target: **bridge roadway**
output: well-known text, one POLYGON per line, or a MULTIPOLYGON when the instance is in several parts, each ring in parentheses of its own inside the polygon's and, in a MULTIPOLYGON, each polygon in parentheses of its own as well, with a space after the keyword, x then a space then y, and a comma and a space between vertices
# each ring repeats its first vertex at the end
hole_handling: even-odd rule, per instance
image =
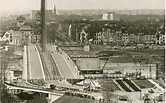
POLYGON ((37 49, 35 45, 31 44, 28 46, 29 58, 30 58, 29 63, 29 69, 28 67, 30 75, 30 79, 45 79, 44 74, 42 63, 39 55, 37 51, 37 49))
POLYGON ((32 87, 26 86, 27 87, 18 85, 11 84, 6 82, 5 85, 8 87, 6 88, 13 89, 18 89, 27 91, 31 91, 43 93, 53 94, 61 96, 65 93, 61 91, 57 91, 53 90, 55 91, 50 91, 42 89, 40 89, 36 87, 32 87))
POLYGON ((51 55, 52 55, 54 60, 57 65, 58 69, 59 70, 61 75, 63 78, 72 79, 77 79, 77 77, 73 70, 72 71, 72 67, 68 64, 67 60, 63 57, 63 54, 59 51, 56 50, 56 46, 54 45, 47 45, 47 49, 51 51, 51 55))

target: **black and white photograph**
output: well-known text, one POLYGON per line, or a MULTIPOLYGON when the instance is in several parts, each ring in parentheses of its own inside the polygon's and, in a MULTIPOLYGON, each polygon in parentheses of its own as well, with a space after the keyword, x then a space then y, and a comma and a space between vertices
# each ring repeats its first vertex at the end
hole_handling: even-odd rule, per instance
POLYGON ((165 0, 0 0, 0 103, 165 103, 165 33, 165 0))

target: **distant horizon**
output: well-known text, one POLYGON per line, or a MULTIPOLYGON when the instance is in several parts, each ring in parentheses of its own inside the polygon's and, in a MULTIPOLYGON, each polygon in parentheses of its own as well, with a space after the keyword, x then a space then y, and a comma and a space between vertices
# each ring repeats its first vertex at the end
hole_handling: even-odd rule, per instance
MULTIPOLYGON (((58 10, 79 10, 94 9, 111 10, 131 10, 136 9, 134 10, 149 9, 165 9, 165 0, 47 0, 46 3, 46 8, 49 9, 53 9, 54 5, 55 5, 58 10)), ((21 11, 36 10, 34 9, 39 10, 40 8, 40 2, 41 0, 5 0, 1 0, 1 7, 0 5, 1 12, 14 12, 21 11)))
MULTIPOLYGON (((128 10, 131 10, 131 11, 133 10, 134 11, 134 10, 140 10, 141 11, 141 10, 165 10, 165 9, 132 9, 132 10, 131 9, 57 9, 57 11, 59 10, 59 11, 77 11, 77 10, 110 10, 110 11, 112 10, 112 11, 118 11, 118 10, 121 10, 121 11, 128 11, 128 10)), ((20 10, 20 11, 0 11, 0 13, 4 13, 4 14, 2 14, 2 15, 12 15, 12 14, 16 15, 14 14, 23 13, 24 12, 25 15, 26 13, 30 13, 32 10, 39 10, 39 9, 32 9, 32 10, 22 10, 22 11, 20 10), (11 14, 11 13, 13 13, 11 14)), ((53 9, 48 9, 48 10, 53 10, 53 9)), ((1 15, 1 14, 0 15, 1 15)))
MULTIPOLYGON (((90 9, 85 8, 81 9, 55 9, 58 10, 64 10, 69 11, 74 10, 72 11, 79 10, 117 10, 115 11, 119 10, 123 10, 121 11, 126 10, 166 10, 164 9, 96 9, 98 8, 94 9, 90 9)), ((28 11, 37 10, 41 10, 39 9, 34 9, 28 10, 29 9, 25 10, 21 10, 15 11, 10 10, 6 11, 0 11, 1 12, 19 12, 28 11)), ((53 10, 53 8, 51 9, 52 8, 48 9, 46 10, 53 10)))
MULTIPOLYGON (((85 9, 57 9, 58 12, 58 10, 61 11, 73 11, 86 10, 105 10, 116 11, 120 11, 118 10, 123 11, 127 11, 132 10, 130 11, 140 10, 138 11, 145 10, 166 10, 164 9, 89 9, 83 8, 85 9)), ((2 16, 3 15, 3 16, 6 15, 16 15, 23 14, 27 14, 31 13, 32 10, 40 10, 38 9, 34 9, 30 10, 24 10, 20 11, 22 10, 18 11, 5 11, 1 12, 0 10, 0 15, 2 16), (1 15, 1 13, 5 13, 4 14, 1 15)), ((53 8, 51 9, 47 9, 49 10, 53 10, 53 8)), ((165 12, 164 11, 164 13, 165 13, 165 12)))

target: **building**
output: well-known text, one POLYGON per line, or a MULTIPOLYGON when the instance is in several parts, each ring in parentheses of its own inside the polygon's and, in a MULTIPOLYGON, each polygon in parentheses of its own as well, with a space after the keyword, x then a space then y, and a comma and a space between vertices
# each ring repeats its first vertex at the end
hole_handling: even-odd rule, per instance
POLYGON ((136 34, 130 34, 129 37, 129 43, 131 44, 135 44, 135 42, 136 34))
POLYGON ((155 42, 155 35, 144 35, 145 40, 144 38, 144 44, 154 44, 155 42))
POLYGON ((18 46, 22 44, 22 36, 21 31, 17 31, 11 30, 9 32, 12 36, 12 43, 13 45, 17 45, 18 46))
MULTIPOLYGON (((53 9, 54 10, 45 10, 46 19, 48 20, 49 19, 55 18, 56 14, 57 16, 57 11, 55 5, 53 9)), ((41 11, 38 10, 32 10, 30 14, 31 19, 36 19, 36 14, 39 14, 37 13, 41 11)))
POLYGON ((99 64, 99 57, 96 55, 97 51, 90 51, 91 47, 90 49, 90 45, 81 45, 83 46, 77 45, 70 45, 65 46, 60 46, 71 58, 75 64, 76 64, 79 69, 79 71, 85 74, 89 73, 88 74, 103 72, 102 71, 99 64))
POLYGON ((117 29, 116 32, 116 44, 121 45, 122 43, 122 31, 119 29, 117 29))
POLYGON ((102 20, 119 20, 119 15, 114 12, 108 12, 104 14, 103 13, 102 20))
POLYGON ((88 33, 85 32, 85 30, 82 30, 80 33, 80 39, 81 43, 86 43, 88 40, 87 35, 88 37, 88 33))
POLYGON ((103 43, 103 45, 108 45, 108 44, 112 45, 113 44, 117 44, 121 45, 123 43, 122 40, 122 30, 118 29, 113 30, 115 29, 105 29, 107 30, 103 30, 103 32, 99 32, 95 34, 94 39, 94 43, 96 44, 103 43))
POLYGON ((24 18, 21 14, 17 19, 17 26, 19 27, 23 25, 26 21, 25 20, 25 16, 24 18))
POLYGON ((8 32, 6 32, 1 38, 0 36, 0 41, 4 41, 8 43, 8 44, 12 44, 12 35, 8 32))
MULTIPOLYGON (((14 45, 18 45, 16 46, 23 45, 24 45, 26 41, 28 44, 28 42, 39 41, 37 40, 41 37, 37 35, 38 36, 34 36, 34 30, 31 25, 26 22, 24 17, 21 14, 18 18, 17 16, 17 22, 12 22, 9 27, 9 31, 6 32, 3 37, 0 38, 3 41, 7 41, 9 44, 14 45)), ((36 13, 39 14, 37 15, 36 16, 40 15, 40 13, 36 13)), ((38 20, 41 18, 36 19, 38 20)), ((40 25, 40 23, 37 24, 40 25)), ((39 20, 38 22, 40 22, 39 20)))
POLYGON ((35 13, 35 23, 38 24, 36 25, 41 24, 41 15, 40 11, 37 11, 36 15, 35 13))
POLYGON ((8 31, 10 32, 6 32, 8 33, 4 35, 8 35, 9 33, 10 37, 8 37, 9 39, 8 38, 9 44, 13 45, 17 45, 18 46, 23 44, 27 41, 28 42, 33 42, 34 40, 33 41, 34 37, 33 39, 34 31, 33 29, 29 24, 25 23, 21 26, 20 25, 20 29, 18 30, 12 30, 12 29, 8 31))
POLYGON ((161 39, 161 43, 165 45, 165 35, 162 35, 161 39))
POLYGON ((103 31, 103 38, 102 36, 103 45, 112 44, 114 44, 115 43, 117 38, 116 37, 116 31, 112 29, 107 29, 103 31))
POLYGON ((102 42, 103 33, 101 32, 99 32, 95 34, 94 39, 94 44, 101 44, 102 42))
POLYGON ((41 35, 40 28, 36 28, 34 31, 34 35, 33 33, 31 40, 32 38, 32 43, 40 43, 41 39, 41 35))
POLYGON ((22 59, 19 57, 22 57, 22 52, 21 54, 16 52, 14 52, 13 56, 12 54, 13 61, 9 61, 9 63, 8 68, 10 68, 6 70, 6 79, 11 82, 14 82, 19 81, 17 80, 22 78, 22 64, 21 63, 22 59))
POLYGON ((74 62, 78 67, 81 73, 86 74, 91 74, 102 73, 102 71, 100 67, 99 60, 99 58, 96 54, 95 56, 96 52, 92 51, 66 51, 70 56, 74 62))
POLYGON ((20 27, 20 31, 22 36, 22 40, 25 42, 32 42, 33 40, 33 38, 32 38, 34 34, 34 31, 32 27, 27 23, 26 23, 20 27))
POLYGON ((125 45, 129 44, 129 35, 126 31, 126 33, 123 33, 122 36, 122 41, 124 44, 125 45))
POLYGON ((41 40, 41 25, 40 27, 41 21, 41 14, 39 10, 35 15, 35 19, 34 20, 36 25, 34 29, 34 35, 32 37, 32 42, 35 43, 39 43, 41 40))
POLYGON ((64 45, 60 46, 63 50, 68 51, 68 50, 71 51, 90 51, 91 50, 91 46, 89 45, 64 45))
MULTIPOLYGON (((31 19, 36 19, 36 14, 40 11, 38 10, 32 10, 30 15, 31 19)), ((47 16, 45 17, 51 16, 53 11, 54 10, 46 10, 46 14, 47 16)))
POLYGON ((165 36, 164 31, 160 30, 158 30, 155 35, 155 43, 161 45, 161 44, 165 44, 165 36))
POLYGON ((114 30, 109 29, 105 29, 107 30, 103 31, 102 39, 103 45, 107 45, 108 43, 113 41, 114 30))

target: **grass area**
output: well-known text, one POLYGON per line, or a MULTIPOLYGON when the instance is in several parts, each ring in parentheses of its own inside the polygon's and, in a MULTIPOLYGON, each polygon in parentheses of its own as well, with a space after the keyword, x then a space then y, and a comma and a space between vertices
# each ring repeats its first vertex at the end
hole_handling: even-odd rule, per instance
POLYGON ((110 59, 112 63, 134 63, 132 59, 133 58, 130 58, 126 56, 121 56, 117 57, 111 57, 111 59, 110 59))
POLYGON ((53 103, 98 103, 98 101, 86 98, 84 98, 73 96, 69 96, 65 95, 61 97, 54 101, 53 103))
POLYGON ((124 81, 135 91, 140 91, 140 87, 139 89, 133 82, 130 81, 132 80, 125 79, 124 81))
POLYGON ((133 80, 133 82, 141 88, 151 88, 155 86, 149 81, 147 80, 133 80))
MULTIPOLYGON (((26 101, 26 103, 47 103, 46 96, 46 94, 40 93, 36 93, 32 94, 33 98, 29 100, 26 101)), ((24 98, 28 98, 26 96, 28 95, 24 95, 24 98)))
POLYGON ((132 56, 139 56, 138 58, 140 57, 144 59, 144 61, 141 62, 143 63, 147 62, 146 60, 150 60, 150 62, 155 63, 159 61, 161 61, 160 58, 158 60, 158 55, 159 57, 165 54, 165 49, 147 49, 131 50, 124 51, 120 50, 113 50, 110 46, 96 45, 92 45, 91 49, 93 50, 91 51, 100 51, 96 54, 99 55, 101 57, 108 57, 109 55, 110 59, 109 60, 113 63, 134 63, 134 58, 133 60, 132 56), (146 59, 146 57, 148 58, 150 59, 146 59), (149 55, 150 53, 151 55, 151 56, 149 55))
POLYGON ((104 88, 108 90, 120 90, 116 84, 114 83, 112 79, 110 80, 106 80, 100 79, 102 80, 98 80, 99 82, 102 86, 102 88, 104 88))
POLYGON ((121 51, 109 50, 102 50, 97 53, 98 55, 107 54, 109 56, 120 56, 125 54, 121 51))
MULTIPOLYGON (((103 97, 105 100, 110 99, 112 101, 116 101, 118 98, 117 94, 112 92, 107 91, 103 91, 103 97)), ((114 103, 116 102, 112 102, 110 103, 114 103)))
POLYGON ((161 87, 165 88, 165 87, 164 83, 163 83, 158 80, 153 80, 161 86, 161 87))
POLYGON ((156 55, 164 55, 165 53, 165 49, 142 49, 138 50, 127 50, 130 52, 135 52, 149 54, 150 53, 156 55))
POLYGON ((130 87, 128 87, 124 84, 123 80, 116 80, 117 82, 125 91, 130 92, 132 91, 128 88, 130 87))
POLYGON ((91 45, 91 50, 94 51, 106 50, 110 49, 110 46, 98 45, 91 45))

